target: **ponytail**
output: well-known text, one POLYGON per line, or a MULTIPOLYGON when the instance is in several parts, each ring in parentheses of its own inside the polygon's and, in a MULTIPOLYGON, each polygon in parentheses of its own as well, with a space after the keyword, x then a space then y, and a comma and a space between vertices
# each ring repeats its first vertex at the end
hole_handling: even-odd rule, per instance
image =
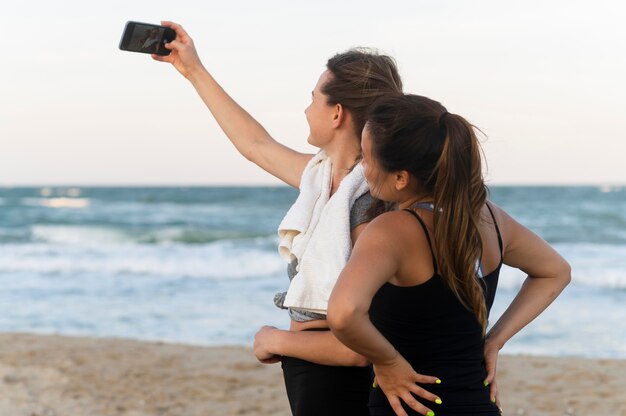
POLYGON ((379 100, 367 118, 367 127, 373 139, 372 148, 380 167, 387 172, 407 171, 419 181, 424 191, 433 197, 434 209, 433 225, 434 231, 434 250, 439 274, 447 286, 467 309, 474 313, 484 332, 487 326, 487 315, 484 288, 477 276, 477 262, 482 256, 482 241, 479 229, 481 210, 486 200, 487 192, 482 175, 480 146, 472 125, 459 115, 451 114, 439 103, 422 96, 410 95, 399 95, 379 100))
POLYGON ((477 279, 477 259, 482 258, 482 241, 479 229, 481 210, 486 201, 487 193, 482 176, 481 163, 481 149, 472 125, 460 116, 444 112, 439 118, 439 125, 443 138, 443 150, 434 170, 432 178, 436 178, 433 185, 434 207, 434 245, 440 275, 463 305, 474 313, 485 332, 487 325, 487 311, 482 280, 477 279))

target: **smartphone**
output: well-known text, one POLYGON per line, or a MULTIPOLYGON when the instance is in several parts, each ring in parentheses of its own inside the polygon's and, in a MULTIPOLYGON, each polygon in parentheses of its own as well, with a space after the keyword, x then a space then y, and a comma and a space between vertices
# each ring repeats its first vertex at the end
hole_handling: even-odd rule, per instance
POLYGON ((165 56, 170 54, 170 50, 165 48, 164 44, 170 42, 176 38, 176 34, 173 29, 163 26, 138 22, 128 21, 126 25, 119 45, 119 49, 127 51, 161 55, 165 56))

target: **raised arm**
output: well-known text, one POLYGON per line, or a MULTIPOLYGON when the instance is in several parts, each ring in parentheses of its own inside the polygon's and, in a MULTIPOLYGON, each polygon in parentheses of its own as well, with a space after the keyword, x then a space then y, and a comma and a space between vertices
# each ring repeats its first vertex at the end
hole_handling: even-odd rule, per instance
POLYGON ((283 145, 274 140, 262 126, 227 94, 204 67, 198 56, 192 39, 181 26, 172 22, 163 21, 162 24, 176 31, 176 39, 164 46, 172 52, 167 56, 152 55, 152 58, 158 61, 171 63, 182 75, 190 81, 228 138, 243 156, 277 178, 294 187, 299 188, 301 175, 312 155, 298 152, 283 145))

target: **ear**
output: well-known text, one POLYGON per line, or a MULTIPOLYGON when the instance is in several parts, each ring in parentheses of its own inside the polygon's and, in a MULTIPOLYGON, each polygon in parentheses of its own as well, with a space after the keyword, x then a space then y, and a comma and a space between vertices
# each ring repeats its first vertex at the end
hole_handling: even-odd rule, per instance
POLYGON ((340 104, 339 103, 334 106, 334 109, 332 119, 332 127, 336 129, 337 128, 341 127, 341 125, 345 123, 347 118, 351 117, 350 116, 349 112, 340 104))
POLYGON ((395 175, 395 188, 397 191, 401 191, 409 186, 410 180, 410 174, 405 170, 394 173, 396 174, 395 175))

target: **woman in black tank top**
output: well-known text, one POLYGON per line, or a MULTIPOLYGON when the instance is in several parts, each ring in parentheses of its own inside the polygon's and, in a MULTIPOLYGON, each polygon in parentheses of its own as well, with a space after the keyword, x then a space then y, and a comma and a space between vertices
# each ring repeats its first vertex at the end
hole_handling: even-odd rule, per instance
POLYGON ((439 103, 420 96, 401 95, 381 100, 370 114, 362 136, 363 164, 372 195, 384 201, 394 202, 398 210, 384 213, 369 224, 360 237, 330 299, 328 318, 331 329, 342 342, 371 361, 375 379, 369 401, 370 415, 400 415, 495 416, 500 414, 496 401, 495 366, 499 349, 516 333, 546 308, 570 281, 570 268, 566 261, 546 243, 486 199, 487 193, 482 176, 480 147, 472 126, 460 116, 451 114, 439 103), (528 278, 510 307, 486 335, 487 321, 494 298, 501 264, 507 264, 527 272, 528 278))

